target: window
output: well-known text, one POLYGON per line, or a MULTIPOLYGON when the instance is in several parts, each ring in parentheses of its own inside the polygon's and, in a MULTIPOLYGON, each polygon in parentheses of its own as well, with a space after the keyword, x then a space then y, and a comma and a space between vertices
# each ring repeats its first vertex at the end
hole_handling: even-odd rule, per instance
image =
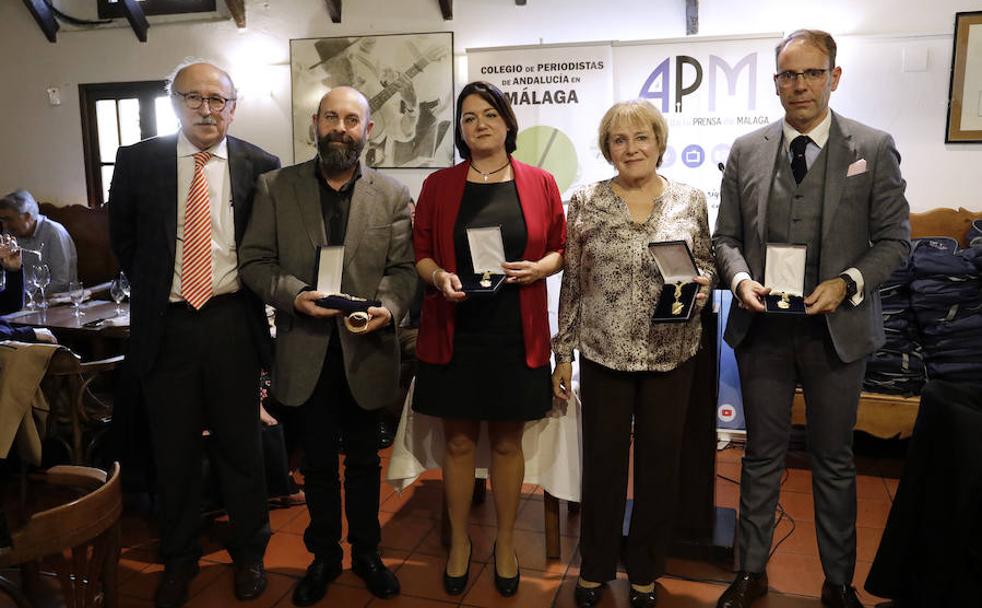
MULTIPOLYGON (((139 0, 139 5, 146 16, 157 15, 168 15, 207 12, 216 12, 216 0, 139 0)), ((98 0, 97 6, 99 19, 120 18, 124 16, 119 0, 98 0)))
POLYGON ((122 83, 80 84, 79 88, 87 189, 89 205, 96 208, 107 202, 117 150, 121 146, 129 145, 150 137, 176 132, 179 124, 168 97, 164 90, 164 80, 122 83))

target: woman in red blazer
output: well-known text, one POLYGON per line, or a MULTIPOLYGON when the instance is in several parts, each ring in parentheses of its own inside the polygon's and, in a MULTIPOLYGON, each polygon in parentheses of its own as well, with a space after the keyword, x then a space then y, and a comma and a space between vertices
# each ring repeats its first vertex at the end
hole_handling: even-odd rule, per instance
POLYGON ((565 240, 565 220, 560 194, 551 174, 511 158, 519 126, 503 92, 487 82, 473 82, 464 87, 457 100, 456 146, 465 162, 430 175, 423 184, 416 211, 414 237, 418 274, 428 286, 422 308, 417 345, 418 366, 413 404, 414 411, 443 418, 446 443, 443 473, 452 537, 444 579, 445 590, 452 596, 462 593, 467 584, 471 547, 466 529, 475 473, 474 454, 482 420, 487 422, 492 454, 491 475, 498 527, 494 558, 496 588, 504 597, 514 594, 520 579, 512 532, 524 475, 522 436, 526 421, 540 419, 551 409, 550 372, 550 339, 545 278, 561 269, 565 240), (500 273, 506 277, 500 289, 492 294, 464 293, 462 280, 476 280, 467 239, 467 228, 499 226, 506 260, 500 273))

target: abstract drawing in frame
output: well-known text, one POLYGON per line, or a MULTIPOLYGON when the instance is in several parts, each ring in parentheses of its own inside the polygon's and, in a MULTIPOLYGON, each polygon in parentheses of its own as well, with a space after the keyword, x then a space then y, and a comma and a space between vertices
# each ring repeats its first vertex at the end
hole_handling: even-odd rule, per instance
POLYGON ((956 13, 948 110, 945 142, 950 143, 982 143, 982 11, 956 13))
POLYGON ((294 161, 300 162, 313 158, 317 151, 311 118, 322 95, 335 86, 349 85, 363 92, 369 100, 375 125, 366 143, 363 159, 367 166, 389 168, 445 167, 453 165, 453 32, 294 39, 290 43, 294 161))

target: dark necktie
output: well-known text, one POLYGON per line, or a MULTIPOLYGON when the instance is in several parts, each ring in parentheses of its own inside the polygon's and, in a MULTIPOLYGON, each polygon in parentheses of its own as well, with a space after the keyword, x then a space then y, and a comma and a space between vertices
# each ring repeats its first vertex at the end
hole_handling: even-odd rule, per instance
POLYGON ((808 136, 800 135, 791 142, 790 147, 792 154, 791 166, 794 178, 798 185, 804 178, 808 170, 805 153, 808 144, 812 141, 808 136))

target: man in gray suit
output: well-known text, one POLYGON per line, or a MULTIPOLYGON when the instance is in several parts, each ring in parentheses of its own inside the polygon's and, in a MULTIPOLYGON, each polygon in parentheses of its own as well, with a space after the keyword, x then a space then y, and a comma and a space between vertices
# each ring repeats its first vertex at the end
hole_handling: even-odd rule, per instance
POLYGON ((345 451, 345 508, 352 551, 352 569, 377 597, 390 597, 399 593, 399 582, 379 557, 380 528, 378 520, 380 472, 376 410, 398 399, 399 346, 393 324, 403 317, 417 285, 410 224, 410 197, 406 187, 358 162, 372 125, 368 100, 355 89, 339 86, 323 97, 312 120, 318 136, 318 157, 310 161, 266 174, 259 179, 253 213, 239 252, 241 278, 266 302, 276 308, 276 339, 272 391, 281 404, 298 407, 296 420, 300 428, 306 496, 311 519, 303 538, 314 559, 292 595, 296 606, 314 605, 325 594, 327 585, 341 574, 341 501, 338 474, 338 438, 343 435, 345 451), (319 246, 344 246, 341 291, 353 296, 379 300, 382 306, 367 308, 371 319, 359 334, 346 328, 342 311, 320 307, 315 301, 331 294, 316 290, 315 272, 319 246))
POLYGON ((807 435, 812 467, 818 546, 826 579, 822 589, 823 606, 860 607, 854 588, 856 491, 851 439, 867 356, 884 343, 878 287, 910 253, 908 211, 897 151, 890 135, 832 113, 827 104, 838 85, 842 69, 835 64, 836 45, 829 33, 799 29, 777 45, 776 91, 785 110, 785 119, 735 140, 722 180, 721 203, 713 239, 722 282, 731 286, 735 296, 724 337, 735 350, 740 374, 747 425, 747 444, 742 466, 739 540, 740 572, 718 602, 718 608, 746 608, 767 592, 766 566, 771 547, 778 497, 790 430, 790 409, 796 385, 802 385, 807 403, 807 435), (767 243, 807 244, 804 275, 805 315, 765 314, 764 260, 767 243))

